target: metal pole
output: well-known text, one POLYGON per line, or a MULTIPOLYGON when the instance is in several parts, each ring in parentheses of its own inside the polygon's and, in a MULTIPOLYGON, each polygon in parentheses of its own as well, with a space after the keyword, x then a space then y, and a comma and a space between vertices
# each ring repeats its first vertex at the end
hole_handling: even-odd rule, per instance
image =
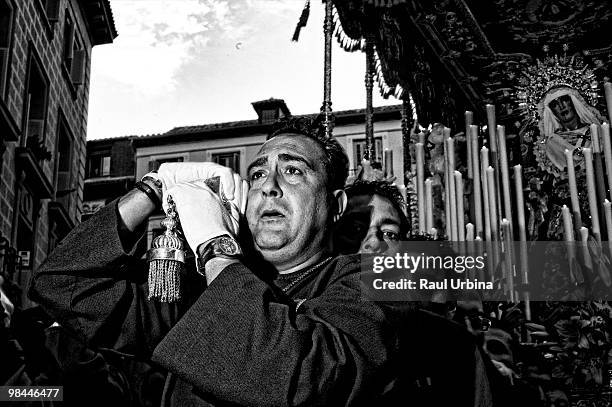
POLYGON ((376 156, 374 136, 373 117, 373 88, 374 66, 374 49, 372 37, 368 37, 366 44, 366 48, 365 52, 366 56, 366 70, 365 77, 366 99, 365 128, 366 140, 364 156, 363 158, 372 162, 376 160, 376 156))
POLYGON ((332 67, 331 63, 332 53, 332 36, 333 32, 332 5, 332 0, 327 0, 325 3, 324 34, 325 41, 324 56, 324 99, 321 111, 324 117, 325 136, 331 139, 333 132, 333 120, 331 96, 331 81, 332 67))

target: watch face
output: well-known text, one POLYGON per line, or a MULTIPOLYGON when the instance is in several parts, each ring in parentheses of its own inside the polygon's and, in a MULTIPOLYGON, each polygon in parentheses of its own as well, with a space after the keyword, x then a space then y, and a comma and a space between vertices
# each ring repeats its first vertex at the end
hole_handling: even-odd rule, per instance
POLYGON ((235 241, 231 237, 224 236, 219 239, 217 243, 217 248, 221 254, 230 256, 238 254, 238 247, 235 241))

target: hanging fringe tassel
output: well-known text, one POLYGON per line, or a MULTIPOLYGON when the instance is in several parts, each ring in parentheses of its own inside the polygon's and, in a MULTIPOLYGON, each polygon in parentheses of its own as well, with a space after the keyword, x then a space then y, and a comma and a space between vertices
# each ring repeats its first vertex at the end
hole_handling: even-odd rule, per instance
POLYGON ((350 52, 354 52, 358 50, 364 50, 365 43, 363 39, 356 40, 349 37, 344 31, 341 24, 337 10, 334 5, 333 10, 333 16, 334 34, 339 44, 345 51, 350 52))
POLYGON ((149 262, 149 274, 148 278, 149 290, 148 298, 163 302, 173 303, 179 301, 181 297, 181 285, 180 283, 181 275, 184 271, 185 255, 183 248, 183 243, 175 231, 178 224, 178 215, 172 198, 168 195, 168 209, 166 218, 164 218, 160 224, 166 228, 165 233, 155 238, 149 251, 147 258, 149 262))
POLYGON ((389 86, 384 78, 381 61, 375 45, 374 53, 375 67, 374 71, 375 79, 378 85, 381 96, 386 99, 391 95, 400 100, 404 93, 404 90, 400 84, 397 84, 393 89, 389 86))
POLYGON ((303 27, 306 27, 309 18, 310 10, 310 0, 306 0, 306 2, 295 29, 292 39, 293 42, 297 42, 299 38, 300 32, 303 27))

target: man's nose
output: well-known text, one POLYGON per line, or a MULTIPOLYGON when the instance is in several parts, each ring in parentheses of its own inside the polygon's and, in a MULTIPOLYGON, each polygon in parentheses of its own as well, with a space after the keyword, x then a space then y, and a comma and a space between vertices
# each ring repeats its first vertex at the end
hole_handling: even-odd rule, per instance
POLYGON ((376 231, 370 231, 362 243, 360 253, 381 253, 385 252, 388 248, 387 243, 379 235, 376 231))
POLYGON ((272 171, 268 175, 265 181, 262 185, 261 189, 264 196, 282 197, 282 191, 279 185, 278 180, 278 176, 276 172, 272 171))

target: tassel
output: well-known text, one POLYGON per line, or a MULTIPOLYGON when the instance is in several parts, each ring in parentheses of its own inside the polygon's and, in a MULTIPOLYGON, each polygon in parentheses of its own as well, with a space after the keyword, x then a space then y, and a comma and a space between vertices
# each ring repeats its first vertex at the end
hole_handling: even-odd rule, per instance
POLYGON ((147 257, 149 264, 149 275, 148 279, 149 287, 149 300, 153 299, 158 301, 171 303, 179 301, 181 297, 181 275, 184 271, 185 267, 185 253, 183 249, 184 245, 175 230, 179 223, 175 205, 171 196, 168 196, 168 205, 167 216, 161 221, 161 225, 166 228, 165 233, 155 238, 149 251, 147 257))
POLYGON ((308 20, 310 12, 310 0, 306 0, 306 1, 305 5, 295 29, 292 39, 293 42, 297 42, 300 34, 301 28, 306 27, 308 20))

